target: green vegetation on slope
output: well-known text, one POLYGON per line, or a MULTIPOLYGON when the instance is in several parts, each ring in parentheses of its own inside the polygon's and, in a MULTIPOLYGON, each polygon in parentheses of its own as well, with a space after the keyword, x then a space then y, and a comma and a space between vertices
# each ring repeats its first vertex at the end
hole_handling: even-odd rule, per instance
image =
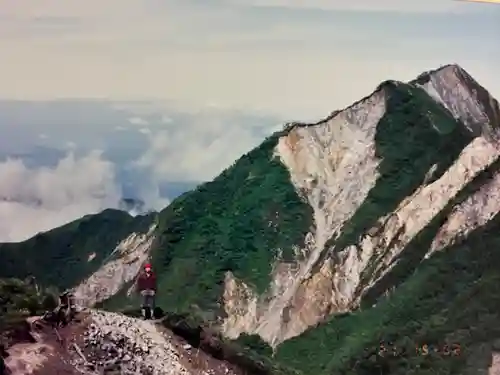
POLYGON ((422 264, 417 272, 392 294, 391 298, 380 302, 374 307, 354 313, 343 319, 336 319, 311 331, 296 339, 286 343, 279 349, 277 359, 301 369, 318 375, 325 374, 422 374, 465 374, 465 362, 480 361, 475 365, 484 370, 488 366, 490 357, 478 358, 473 354, 482 347, 492 347, 499 336, 500 318, 500 295, 498 287, 500 279, 496 266, 500 260, 496 247, 500 246, 500 219, 496 220, 472 235, 469 240, 444 250, 422 264), (425 356, 417 352, 415 348, 421 348, 425 344, 443 351, 425 356), (400 355, 380 357, 378 353, 381 341, 389 351, 396 349, 400 355), (445 355, 444 350, 447 345, 450 351, 455 348, 459 349, 459 355, 445 355))
POLYGON ((498 288, 500 277, 497 268, 500 261, 500 214, 486 225, 460 241, 442 250, 427 260, 423 258, 436 234, 453 207, 464 200, 488 181, 493 172, 500 170, 500 162, 496 162, 467 185, 403 251, 398 264, 365 299, 362 309, 342 317, 336 317, 299 337, 285 343, 278 348, 277 360, 309 373, 320 375, 368 375, 375 374, 407 375, 412 374, 425 375, 478 373, 489 366, 490 351, 500 336, 500 293, 498 288), (390 286, 396 288, 389 298, 380 298, 381 292, 390 286), (433 353, 430 349, 428 355, 423 354, 423 345, 439 349, 441 353, 433 353), (381 342, 386 351, 380 352, 381 342))
MULTIPOLYGON (((465 374, 466 369, 488 368, 490 357, 476 354, 493 345, 498 336, 497 328, 500 322, 500 294, 497 287, 500 277, 494 268, 500 259, 495 250, 500 243, 500 216, 462 241, 441 251, 429 260, 423 260, 437 231, 455 205, 460 203, 491 178, 492 173, 500 169, 499 161, 479 175, 467 186, 449 204, 404 250, 396 266, 364 299, 360 311, 336 317, 296 338, 282 344, 274 357, 277 361, 297 369, 306 374, 333 375, 465 374), (389 299, 380 296, 390 287, 395 289, 389 299), (440 348, 442 353, 432 353, 431 348, 440 348), (424 344, 429 348, 429 355, 424 355, 424 344)), ((452 164, 472 137, 462 125, 454 120, 448 112, 434 102, 422 91, 409 85, 389 83, 387 113, 378 125, 376 137, 378 155, 382 160, 379 179, 366 200, 347 225, 347 229, 337 242, 338 248, 356 242, 361 234, 376 223, 377 219, 392 212, 402 200, 424 183, 428 171, 436 164, 434 172, 426 183, 434 182, 452 164)), ((265 355, 269 350, 259 342, 247 346, 265 355)))
POLYGON ((160 213, 158 246, 153 257, 156 269, 160 276, 160 288, 159 303, 167 309, 191 310, 193 305, 200 306, 203 311, 217 311, 217 301, 221 296, 225 272, 229 270, 262 293, 269 284, 271 268, 280 248, 283 252, 283 258, 288 259, 293 255, 293 245, 302 245, 305 234, 311 226, 312 214, 309 206, 300 199, 289 180, 289 173, 281 163, 273 158, 273 152, 279 135, 275 134, 257 148, 242 157, 213 181, 200 186, 194 191, 184 194, 160 213))
POLYGON ((334 244, 340 249, 358 242, 359 238, 382 217, 394 212, 403 199, 411 195, 424 183, 426 176, 434 165, 436 169, 432 176, 426 183, 431 183, 440 177, 456 159, 465 146, 472 140, 472 136, 466 128, 458 122, 440 105, 431 99, 422 89, 407 84, 387 82, 385 86, 387 98, 387 111, 378 124, 375 138, 376 156, 382 160, 378 169, 380 176, 364 202, 343 229, 342 235, 334 244))
POLYGON ((28 316, 41 315, 46 311, 57 307, 57 294, 55 290, 45 289, 37 289, 34 283, 17 279, 0 279, 0 342, 6 339, 3 335, 8 335, 10 330, 15 328, 24 321, 28 316))
POLYGON ((89 215, 60 227, 37 235, 21 243, 10 243, 0 244, 0 277, 10 277, 25 278, 29 276, 35 276, 40 283, 64 289, 74 286, 97 269, 120 241, 127 237, 132 232, 136 231, 145 232, 154 220, 154 215, 134 217, 123 211, 108 209, 98 214, 89 215), (91 255, 95 253, 95 257, 91 260, 91 255))
MULTIPOLYGON (((447 110, 432 99, 420 88, 407 84, 388 82, 384 84, 387 98, 387 111, 378 124, 375 138, 376 154, 381 160, 378 170, 380 175, 364 202, 344 227, 341 236, 333 243, 338 250, 350 245, 358 243, 361 237, 381 218, 393 213, 403 200, 415 193, 417 189, 438 179, 450 167, 473 137, 463 124, 457 122, 447 110)), ((376 259, 372 259, 371 264, 362 276, 363 280, 372 276, 372 267, 376 265, 376 259)))

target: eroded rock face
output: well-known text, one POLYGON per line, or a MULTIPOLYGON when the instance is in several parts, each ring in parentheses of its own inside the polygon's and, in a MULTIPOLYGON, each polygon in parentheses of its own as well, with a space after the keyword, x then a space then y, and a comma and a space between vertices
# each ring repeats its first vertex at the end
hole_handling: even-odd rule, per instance
MULTIPOLYGON (((302 296, 318 295, 311 286, 317 285, 318 276, 310 279, 312 270, 328 250, 325 246, 328 240, 339 234, 339 230, 360 206, 375 183, 378 176, 377 167, 380 161, 376 158, 374 138, 377 124, 385 112, 385 95, 382 89, 346 110, 338 113, 324 123, 317 126, 297 127, 290 130, 288 134, 280 139, 276 148, 276 155, 289 170, 292 183, 301 194, 305 195, 314 212, 315 229, 305 238, 306 248, 301 249, 301 256, 292 268, 283 265, 275 270, 269 296, 266 302, 258 301, 259 297, 254 297, 248 306, 258 306, 247 311, 243 316, 234 311, 230 302, 226 302, 226 310, 229 316, 224 328, 227 335, 234 337, 252 327, 251 333, 257 333, 273 345, 302 332, 310 322, 312 325, 317 318, 306 318, 302 324, 296 318, 296 314, 306 316, 289 305, 294 301, 301 306, 308 305, 300 302, 302 296)), ((342 304, 341 298, 337 301, 329 301, 322 297, 315 300, 314 304, 319 303, 315 309, 322 310, 322 316, 331 310, 329 306, 342 304)), ((229 276, 225 301, 231 300, 235 290, 241 291, 248 288, 241 286, 236 289, 229 276)))
POLYGON ((456 65, 449 65, 435 71, 424 74, 414 82, 420 86, 435 100, 444 106, 455 118, 460 120, 472 132, 476 134, 483 134, 488 137, 497 138, 498 136, 494 125, 500 123, 500 110, 499 103, 464 70, 456 65))
POLYGON ((148 233, 132 233, 125 239, 119 243, 107 261, 93 274, 73 289, 73 291, 76 303, 81 306, 92 306, 111 297, 117 293, 129 282, 135 279, 145 261, 149 258, 149 254, 154 238, 155 224, 149 228, 148 233))
POLYGON ((475 229, 485 224, 495 216, 500 210, 500 173, 495 173, 477 192, 470 196, 461 204, 455 207, 447 219, 446 223, 441 227, 430 248, 427 257, 433 253, 457 241, 457 239, 465 237, 475 229))
MULTIPOLYGON (((447 66, 420 78, 411 84, 423 90, 455 118, 461 121, 470 135, 470 142, 439 178, 433 178, 435 166, 430 168, 422 185, 402 200, 394 211, 379 219, 375 226, 360 236, 358 242, 342 248, 336 247, 335 240, 342 233, 343 227, 363 203, 379 177, 378 168, 381 161, 375 154, 375 138, 377 125, 386 111, 386 99, 384 90, 380 88, 367 98, 315 125, 291 127, 288 133, 280 138, 275 152, 290 173, 290 179, 299 194, 305 198, 314 211, 314 227, 304 240, 305 246, 297 252, 296 262, 288 265, 277 260, 268 291, 265 295, 259 295, 229 272, 226 276, 224 299, 227 316, 223 328, 225 335, 235 339, 241 333, 257 334, 274 347, 283 341, 298 335, 332 314, 346 312, 358 306, 361 297, 393 268, 396 259, 404 249, 458 193, 480 173, 500 158, 500 147, 498 139, 499 113, 498 103, 467 74, 457 66, 447 66)), ((451 243, 457 238, 484 224, 500 211, 498 192, 500 178, 497 173, 484 187, 455 208, 437 234, 428 256, 451 243)))

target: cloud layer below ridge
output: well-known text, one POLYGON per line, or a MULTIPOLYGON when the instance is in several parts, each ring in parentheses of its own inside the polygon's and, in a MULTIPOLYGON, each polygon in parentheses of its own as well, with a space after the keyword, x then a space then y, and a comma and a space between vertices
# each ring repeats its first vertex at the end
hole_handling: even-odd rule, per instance
POLYGON ((213 178, 240 156, 254 147, 282 122, 274 118, 212 108, 206 108, 191 112, 175 110, 164 103, 130 103, 98 101, 67 101, 25 102, 0 101, 0 132, 3 136, 0 140, 0 242, 12 242, 24 240, 36 234, 64 224, 87 214, 95 213, 107 208, 119 208, 122 198, 139 199, 145 203, 144 209, 162 210, 175 197, 199 183, 213 178))
POLYGON ((49 230, 89 213, 97 212, 109 207, 117 207, 121 195, 121 191, 115 180, 115 171, 112 163, 103 159, 100 152, 94 151, 81 158, 76 158, 71 152, 54 167, 42 167, 35 169, 30 169, 19 159, 10 159, 0 164, 0 241, 14 241, 28 238, 37 232, 49 230))

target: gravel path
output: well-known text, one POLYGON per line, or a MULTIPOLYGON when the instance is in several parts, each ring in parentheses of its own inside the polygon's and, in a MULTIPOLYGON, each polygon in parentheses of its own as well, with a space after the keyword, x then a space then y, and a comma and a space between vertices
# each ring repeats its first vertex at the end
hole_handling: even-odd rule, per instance
MULTIPOLYGON (((95 366, 85 366, 90 369, 93 367, 99 373, 105 372, 110 373, 116 372, 125 375, 139 374, 148 375, 192 375, 179 361, 180 356, 174 347, 152 322, 132 318, 119 314, 107 312, 90 311, 91 322, 83 338, 85 358, 95 366)), ((74 364, 85 365, 81 356, 75 356, 81 360, 74 364)))

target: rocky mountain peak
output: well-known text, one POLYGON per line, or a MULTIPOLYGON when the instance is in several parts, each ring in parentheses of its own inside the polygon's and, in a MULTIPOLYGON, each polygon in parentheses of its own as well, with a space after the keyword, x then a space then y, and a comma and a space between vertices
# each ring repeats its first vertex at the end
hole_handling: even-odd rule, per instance
POLYGON ((441 104, 458 120, 464 123, 471 132, 476 135, 483 134, 487 135, 491 139, 498 140, 500 124, 500 107, 498 101, 466 71, 457 64, 449 64, 432 71, 426 72, 417 77, 412 83, 425 89, 430 96, 441 104))

